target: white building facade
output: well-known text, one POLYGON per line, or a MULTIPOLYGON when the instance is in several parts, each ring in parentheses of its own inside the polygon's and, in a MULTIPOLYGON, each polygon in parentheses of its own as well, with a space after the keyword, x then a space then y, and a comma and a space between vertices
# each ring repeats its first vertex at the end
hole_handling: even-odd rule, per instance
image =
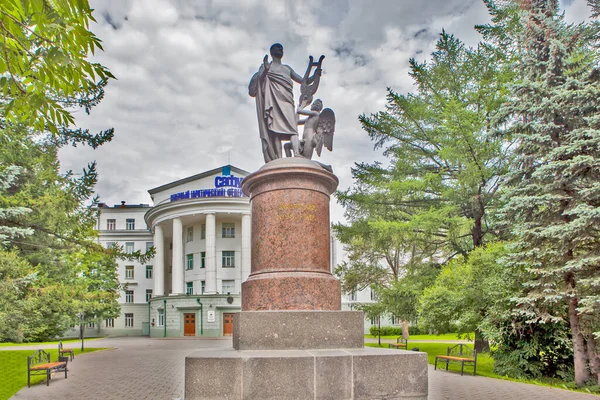
MULTIPOLYGON (((250 173, 233 166, 228 165, 148 190, 154 204, 131 205, 124 203, 111 207, 101 203, 98 223, 99 241, 104 247, 119 245, 127 252, 155 250, 155 257, 145 262, 118 260, 118 276, 123 289, 119 300, 122 309, 119 318, 89 323, 86 329, 86 336, 135 336, 168 337, 200 336, 215 337, 232 335, 232 314, 241 310, 241 284, 249 276, 251 268, 251 220, 249 199, 241 192, 241 180, 250 173)), ((342 297, 342 309, 351 310, 355 302, 373 301, 368 290, 342 297)), ((331 252, 332 269, 337 263, 339 254, 343 256, 343 248, 332 235, 331 252)), ((364 327, 367 333, 372 322, 367 320, 364 327)))

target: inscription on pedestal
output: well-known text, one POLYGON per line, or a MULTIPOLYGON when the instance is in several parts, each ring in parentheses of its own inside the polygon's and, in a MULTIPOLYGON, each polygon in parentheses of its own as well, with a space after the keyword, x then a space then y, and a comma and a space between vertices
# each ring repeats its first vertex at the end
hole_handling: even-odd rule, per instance
POLYGON ((281 223, 296 221, 313 222, 317 220, 317 206, 312 204, 280 204, 277 211, 276 219, 281 223))

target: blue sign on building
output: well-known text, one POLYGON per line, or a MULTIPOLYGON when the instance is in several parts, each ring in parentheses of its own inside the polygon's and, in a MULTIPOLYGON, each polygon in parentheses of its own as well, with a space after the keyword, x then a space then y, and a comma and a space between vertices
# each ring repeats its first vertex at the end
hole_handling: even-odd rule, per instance
POLYGON ((170 202, 187 199, 213 197, 246 197, 241 189, 242 177, 236 177, 232 175, 225 176, 225 169, 230 167, 223 167, 223 176, 219 176, 215 177, 215 189, 206 189, 190 190, 183 192, 175 193, 170 196, 170 202))

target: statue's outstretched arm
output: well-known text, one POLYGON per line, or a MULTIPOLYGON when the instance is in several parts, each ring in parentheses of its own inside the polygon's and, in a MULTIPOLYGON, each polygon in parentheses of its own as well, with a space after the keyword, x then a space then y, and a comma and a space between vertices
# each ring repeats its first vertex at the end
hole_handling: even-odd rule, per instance
POLYGON ((303 78, 299 75, 290 67, 289 66, 290 70, 290 74, 292 79, 293 80, 298 83, 302 83, 303 78))
POLYGON ((319 116, 320 114, 320 112, 311 110, 307 110, 301 109, 303 110, 298 110, 297 113, 302 115, 315 116, 319 116))

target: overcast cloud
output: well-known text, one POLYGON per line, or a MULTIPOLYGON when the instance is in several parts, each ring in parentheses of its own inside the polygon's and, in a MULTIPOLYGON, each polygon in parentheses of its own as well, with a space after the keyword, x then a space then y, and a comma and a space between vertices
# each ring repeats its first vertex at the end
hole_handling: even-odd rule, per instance
MULTIPOLYGON (((324 53, 323 74, 317 97, 335 111, 337 120, 333 154, 324 149, 319 161, 332 165, 343 190, 352 184, 350 169, 354 162, 382 159, 356 119, 360 114, 377 112, 385 107, 386 86, 400 92, 410 91, 413 83, 408 76, 408 62, 411 56, 423 61, 430 54, 442 28, 474 46, 480 38, 472 26, 490 21, 482 0, 305 0, 301 1, 231 0, 91 0, 97 22, 91 28, 103 41, 104 52, 99 52, 94 58, 109 68, 118 79, 108 84, 104 101, 87 116, 82 112, 77 113, 78 125, 95 131, 115 127, 115 139, 95 151, 85 148, 66 148, 59 153, 63 169, 81 170, 90 160, 97 160, 100 175, 97 191, 102 201, 112 205, 124 200, 128 203, 152 203, 146 190, 229 163, 251 172, 263 165, 254 100, 248 96, 247 85, 272 43, 278 42, 284 45, 284 62, 303 76, 309 55, 317 58, 324 53)), ((568 0, 563 3, 570 21, 580 21, 589 14, 584 0, 568 0)), ((332 221, 343 219, 343 209, 332 200, 332 221)))

